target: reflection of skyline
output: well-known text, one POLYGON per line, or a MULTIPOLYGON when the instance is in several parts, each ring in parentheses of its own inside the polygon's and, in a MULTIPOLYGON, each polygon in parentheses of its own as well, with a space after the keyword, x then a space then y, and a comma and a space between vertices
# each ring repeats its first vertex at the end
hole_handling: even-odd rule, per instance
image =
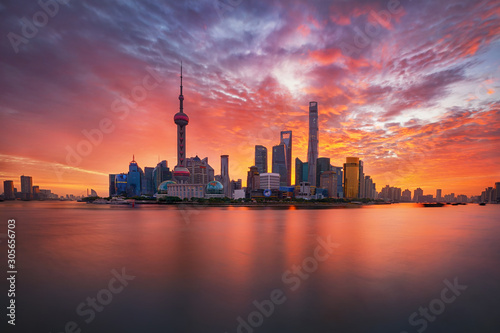
MULTIPOLYGON (((8 43, 2 44, 0 91, 3 103, 0 113, 4 135, 0 152, 1 180, 16 179, 19 173, 30 174, 45 188, 51 188, 57 193, 82 193, 89 184, 98 184, 97 192, 106 192, 108 173, 121 170, 134 152, 142 165, 155 165, 159 155, 174 166, 175 146, 175 138, 170 115, 177 107, 177 62, 183 57, 191 91, 186 106, 193 121, 190 125, 190 156, 203 149, 211 161, 217 161, 222 151, 231 157, 230 174, 234 179, 245 178, 246 167, 253 164, 251 150, 256 143, 271 148, 278 140, 279 131, 286 128, 294 132, 294 156, 307 157, 307 102, 317 100, 324 113, 320 120, 320 156, 331 156, 333 165, 341 165, 345 156, 359 156, 368 166, 367 172, 377 184, 411 188, 422 187, 426 193, 435 193, 436 187, 473 196, 498 179, 499 146, 498 61, 498 1, 465 1, 462 6, 450 6, 451 1, 421 3, 403 2, 401 11, 371 39, 368 46, 359 48, 349 57, 341 45, 354 45, 357 28, 364 30, 372 14, 386 9, 387 1, 364 2, 358 1, 327 3, 298 1, 283 9, 272 2, 242 2, 238 7, 220 17, 210 3, 191 8, 178 4, 140 4, 119 6, 72 3, 67 5, 16 54, 8 43), (66 146, 74 146, 84 138, 82 131, 97 128, 104 117, 111 118, 116 128, 75 167, 65 165, 66 146), (159 69, 162 80, 158 87, 147 91, 147 97, 135 106, 131 96, 147 73, 146 67, 159 69), (122 120, 111 110, 113 101, 121 96, 128 99, 129 115, 122 120), (66 170, 61 180, 56 174, 60 167, 66 170), (127 21, 119 33, 114 24, 127 21)), ((13 3, 0 13, 2 30, 20 33, 17 19, 40 10, 36 3, 23 6, 13 3)))

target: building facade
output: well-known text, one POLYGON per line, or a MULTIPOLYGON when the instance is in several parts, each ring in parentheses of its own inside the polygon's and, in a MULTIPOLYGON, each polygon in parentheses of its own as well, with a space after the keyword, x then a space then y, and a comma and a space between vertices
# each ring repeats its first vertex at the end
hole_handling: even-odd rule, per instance
POLYGON ((292 181, 292 131, 281 131, 280 136, 280 144, 283 144, 285 147, 285 159, 287 175, 286 176, 286 186, 290 186, 292 181))
POLYGON ((14 186, 14 182, 11 180, 8 180, 4 181, 4 199, 7 200, 15 200, 14 186))
POLYGON ((344 166, 344 193, 345 197, 351 199, 358 198, 359 192, 358 194, 359 186, 359 158, 355 157, 347 157, 344 166))
POLYGON ((309 103, 309 127, 308 150, 308 156, 307 160, 308 164, 308 180, 312 186, 316 186, 316 161, 318 157, 318 129, 318 106, 317 102, 313 101, 309 103))
POLYGON ((281 186, 287 186, 287 179, 288 175, 286 161, 286 146, 282 143, 276 146, 273 146, 272 157, 272 173, 280 174, 280 182, 281 186))
POLYGON ((227 155, 221 155, 221 182, 224 188, 224 193, 226 197, 231 198, 232 196, 230 184, 229 169, 229 156, 227 155))
POLYGON ((281 175, 277 173, 266 173, 264 174, 260 174, 259 179, 260 177, 260 189, 264 189, 279 190, 280 186, 281 179, 281 175))
POLYGON ((259 173, 267 173, 268 171, 268 152, 266 147, 261 145, 255 145, 255 165, 257 168, 259 173))

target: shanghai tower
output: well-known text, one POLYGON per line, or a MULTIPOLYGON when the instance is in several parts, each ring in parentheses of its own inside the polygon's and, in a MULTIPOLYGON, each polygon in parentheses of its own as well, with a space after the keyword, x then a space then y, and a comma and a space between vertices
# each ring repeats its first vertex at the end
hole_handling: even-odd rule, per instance
POLYGON ((189 179, 190 175, 190 171, 186 167, 186 127, 189 122, 189 117, 183 111, 183 102, 184 98, 183 93, 182 78, 182 62, 181 64, 180 87, 180 93, 179 97, 180 105, 180 111, 174 115, 174 121, 177 126, 177 164, 174 169, 173 174, 173 178, 179 183, 186 183, 189 179))
POLYGON ((318 157, 318 109, 317 102, 311 101, 313 102, 309 102, 309 130, 308 153, 308 179, 309 183, 313 186, 317 186, 316 181, 316 165, 318 157))

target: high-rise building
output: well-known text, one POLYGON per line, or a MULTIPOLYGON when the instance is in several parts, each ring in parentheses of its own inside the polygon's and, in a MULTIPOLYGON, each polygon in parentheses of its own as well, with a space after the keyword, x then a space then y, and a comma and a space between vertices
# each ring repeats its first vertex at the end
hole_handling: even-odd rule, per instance
POLYGON ((224 194, 227 198, 231 198, 232 196, 230 182, 229 171, 228 160, 229 156, 227 155, 221 155, 221 182, 224 188, 224 194))
POLYGON ((442 191, 441 189, 437 189, 436 192, 436 201, 438 202, 442 200, 442 191))
POLYGON ((15 199, 14 188, 14 182, 11 180, 7 180, 5 181, 4 182, 4 199, 7 200, 13 200, 15 199))
POLYGON ((308 150, 308 180, 312 186, 316 186, 316 161, 318 157, 318 107, 317 102, 311 101, 313 102, 309 102, 309 127, 308 150))
POLYGON ((341 167, 332 166, 331 169, 331 170, 335 171, 335 172, 337 176, 337 197, 340 198, 344 198, 343 180, 343 168, 341 167))
POLYGON ((40 198, 40 190, 39 186, 33 186, 32 189, 32 198, 35 200, 39 200, 40 198))
POLYGON ((301 184, 299 183, 303 181, 303 165, 304 163, 297 157, 295 160, 295 185, 301 184))
POLYGON ((20 177, 21 183, 21 198, 24 200, 31 200, 32 198, 32 185, 33 187, 32 181, 32 177, 23 175, 20 177))
POLYGON ((156 190, 154 186, 154 168, 152 167, 144 167, 144 173, 142 174, 141 185, 141 194, 144 195, 149 196, 153 196, 156 191, 156 190))
POLYGON ((247 192, 247 197, 250 197, 251 191, 254 191, 260 189, 260 177, 257 166, 251 166, 249 169, 247 176, 247 187, 246 194, 247 192))
POLYGON ((260 174, 260 188, 263 189, 269 189, 274 190, 272 189, 278 190, 280 187, 281 178, 282 178, 280 174, 276 173, 266 173, 264 174, 260 174))
POLYGON ((127 174, 122 173, 116 175, 115 179, 116 195, 125 196, 127 195, 127 174))
POLYGON ((496 182, 495 184, 496 194, 496 202, 499 203, 500 203, 500 182, 496 182))
POLYGON ((197 156, 187 159, 187 167, 190 172, 190 176, 189 183, 192 184, 208 184, 209 182, 214 180, 214 170, 208 163, 208 157, 201 159, 197 156))
POLYGON ((115 174, 109 174, 109 197, 117 195, 116 194, 116 187, 115 180, 117 175, 115 174))
POLYGON ((423 190, 420 188, 418 188, 414 190, 413 199, 414 202, 422 202, 423 198, 423 190))
POLYGON ((255 165, 257 168, 259 173, 267 173, 268 169, 268 164, 267 155, 268 157, 267 149, 265 146, 259 145, 255 145, 255 165))
POLYGON ((361 198, 366 198, 365 185, 364 181, 365 179, 364 171, 363 162, 362 160, 359 160, 359 180, 358 197, 361 198))
POLYGON ((409 189, 405 189, 402 193, 401 201, 404 202, 411 202, 411 191, 409 189))
POLYGON ((280 143, 285 145, 285 150, 286 168, 287 170, 287 180, 286 186, 291 186, 292 172, 292 131, 281 131, 280 136, 280 143))
POLYGON ((316 163, 316 182, 318 188, 320 184, 320 178, 322 173, 331 170, 330 159, 331 158, 320 157, 322 158, 317 158, 316 163))
POLYGON ((345 197, 351 199, 358 198, 359 182, 359 158, 355 157, 347 157, 344 166, 344 193, 345 197))
POLYGON ((273 146, 272 157, 272 173, 280 174, 280 186, 287 186, 287 180, 288 172, 287 174, 286 155, 286 146, 281 142, 278 146, 273 146))
POLYGON ((141 195, 141 180, 143 176, 143 172, 141 168, 140 168, 135 160, 135 156, 133 156, 133 160, 130 162, 129 167, 129 171, 127 177, 127 190, 126 192, 128 197, 139 196, 141 195))
POLYGON ((364 189, 365 193, 364 198, 373 199, 375 198, 374 191, 373 181, 369 175, 366 175, 364 181, 364 189))
POLYGON ((324 171, 321 173, 320 180, 320 188, 326 189, 328 192, 328 197, 333 198, 337 198, 337 176, 335 171, 324 171))
POLYGON ((189 117, 184 113, 183 108, 183 104, 184 98, 183 94, 182 77, 182 62, 181 64, 180 87, 180 93, 179 97, 180 105, 180 110, 174 117, 174 121, 177 126, 177 164, 174 169, 173 174, 174 179, 179 183, 185 183, 189 181, 190 173, 186 166, 187 166, 186 155, 186 143, 187 145, 186 127, 189 122, 189 117))
POLYGON ((153 182, 154 192, 156 193, 158 190, 159 185, 163 182, 168 180, 172 180, 172 173, 169 168, 166 160, 164 160, 159 163, 156 166, 153 171, 153 182))

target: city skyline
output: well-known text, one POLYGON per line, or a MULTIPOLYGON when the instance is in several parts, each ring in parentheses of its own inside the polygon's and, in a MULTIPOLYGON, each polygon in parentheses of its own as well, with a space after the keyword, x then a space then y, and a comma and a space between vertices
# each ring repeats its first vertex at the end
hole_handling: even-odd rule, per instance
MULTIPOLYGON (((404 1, 385 24, 379 23, 379 34, 370 38, 370 44, 361 48, 355 44, 364 38, 360 33, 377 13, 391 13, 385 1, 368 3, 354 1, 348 4, 338 3, 327 9, 318 3, 295 2, 286 10, 273 3, 256 5, 245 2, 220 17, 213 6, 169 4, 164 5, 184 21, 198 22, 192 27, 172 23, 173 31, 163 27, 160 19, 166 10, 150 11, 142 4, 121 6, 125 14, 153 18, 151 28, 130 18, 132 26, 154 40, 150 43, 139 36, 133 42, 122 38, 103 20, 97 26, 83 25, 80 29, 90 35, 78 34, 70 18, 81 12, 89 17, 97 11, 111 15, 113 8, 109 5, 90 4, 86 9, 79 4, 61 5, 59 12, 27 45, 21 44, 16 54, 7 38, 1 46, 1 97, 4 102, 0 110, 4 135, 0 151, 0 180, 16 180, 19 173, 31 175, 41 187, 54 189, 56 193, 80 193, 91 186, 99 192, 108 191, 108 173, 118 173, 134 154, 142 168, 166 159, 173 168, 176 154, 176 130, 171 118, 179 108, 177 97, 180 59, 184 60, 184 78, 189 87, 186 93, 185 107, 191 118, 188 135, 190 143, 185 157, 206 156, 216 166, 221 155, 230 155, 229 174, 235 179, 244 179, 253 161, 255 144, 270 149, 280 141, 280 131, 293 131, 293 158, 307 161, 309 101, 317 101, 319 114, 319 157, 330 158, 333 165, 342 165, 346 157, 355 156, 364 161, 364 171, 381 190, 386 185, 413 189, 422 188, 424 193, 451 192, 475 196, 500 178, 498 169, 500 133, 498 80, 499 60, 493 56, 499 52, 498 2, 464 3, 449 14, 456 24, 470 25, 475 30, 461 29, 453 39, 447 25, 424 26, 447 2, 420 5, 404 1), (227 56, 213 59, 205 51, 210 45, 222 51, 227 49, 228 32, 220 29, 226 25, 237 36, 249 32, 252 42, 247 47, 232 41, 234 47, 227 56), (268 26, 251 25, 264 13, 270 19, 284 12, 295 15, 292 21, 284 19, 268 26), (436 36, 436 40, 412 32, 406 18, 414 18, 421 28, 436 36), (81 47, 91 42, 102 46, 103 57, 96 57, 81 47), (48 59, 43 68, 26 64, 40 54, 48 59), (53 39, 62 32, 77 33, 70 38, 53 39), (283 54, 269 44, 272 40, 287 51, 283 54), (111 36, 121 48, 110 47, 111 36), (65 71, 74 72, 76 80, 69 79, 65 71), (351 57, 346 46, 357 46, 351 57), (447 49, 447 57, 433 50, 447 49), (331 44, 322 39, 322 34, 332 38, 331 44), (201 34, 201 45, 192 35, 201 34)), ((20 18, 42 10, 36 4, 21 6, 9 4, 20 18)), ((20 32, 20 28, 2 19, 2 31, 20 32)))

